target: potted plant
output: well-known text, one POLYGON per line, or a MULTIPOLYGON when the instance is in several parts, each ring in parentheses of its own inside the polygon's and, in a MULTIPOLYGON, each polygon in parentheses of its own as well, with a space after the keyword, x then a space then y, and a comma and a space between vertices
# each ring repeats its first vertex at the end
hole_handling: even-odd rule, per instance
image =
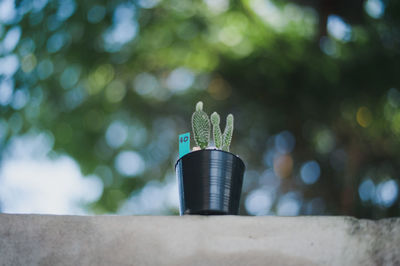
POLYGON ((180 202, 180 214, 217 215, 237 215, 239 210, 239 205, 245 167, 243 161, 236 155, 229 152, 229 148, 232 136, 234 119, 232 113, 227 116, 225 129, 222 134, 220 127, 220 117, 215 111, 211 116, 211 124, 209 117, 203 110, 203 103, 198 101, 195 111, 192 116, 192 126, 194 139, 197 145, 194 150, 181 157, 177 162, 175 166, 179 188, 180 202), (209 147, 211 127, 212 123, 212 128, 215 147, 209 147))

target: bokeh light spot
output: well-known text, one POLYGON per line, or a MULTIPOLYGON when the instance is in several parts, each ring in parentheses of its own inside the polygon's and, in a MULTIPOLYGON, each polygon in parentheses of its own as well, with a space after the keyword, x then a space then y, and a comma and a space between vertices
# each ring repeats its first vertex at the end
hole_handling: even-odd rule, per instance
POLYGON ((288 192, 288 193, 280 197, 280 198, 277 205, 277 214, 281 216, 296 216, 299 214, 301 206, 301 200, 298 195, 294 192, 288 192))
POLYGON ((320 153, 322 154, 326 154, 332 151, 335 146, 335 139, 333 134, 331 130, 326 128, 324 129, 318 130, 315 137, 316 150, 320 153))
POLYGON ((148 131, 144 125, 138 121, 137 120, 134 124, 133 122, 129 128, 129 140, 128 138, 129 143, 132 147, 139 148, 144 146, 145 145, 146 145, 148 137, 148 131))
POLYGON ((108 145, 112 148, 117 148, 123 145, 127 139, 128 135, 128 129, 125 123, 124 123, 120 121, 115 121, 111 123, 107 129, 106 134, 106 141, 108 145))
POLYGON ((323 36, 320 40, 319 45, 320 43, 320 49, 326 54, 330 56, 336 56, 338 53, 337 45, 336 45, 335 41, 330 38, 331 37, 323 36))
POLYGON ((17 15, 17 11, 15 7, 15 1, 13 0, 4 0, 0 1, 0 22, 7 24, 12 23, 14 19, 15 19, 17 15))
POLYGON ((237 45, 241 42, 243 37, 239 30, 239 29, 232 25, 224 27, 219 31, 219 35, 218 36, 220 41, 224 44, 232 47, 237 45))
POLYGON ((181 92, 186 90, 191 87, 194 81, 195 76, 194 76, 193 72, 185 68, 177 68, 170 73, 166 81, 167 87, 173 92, 181 92))
POLYGON ((76 4, 74 0, 61 0, 63 1, 59 1, 59 6, 57 12, 57 16, 58 20, 63 21, 67 19, 71 16, 72 16, 76 9, 76 4))
POLYGON ((367 107, 363 106, 358 109, 356 115, 356 119, 359 125, 365 128, 369 126, 371 124, 372 120, 372 114, 370 110, 367 107))
POLYGON ((3 39, 3 40, 0 44, 0 52, 4 53, 4 54, 12 52, 14 50, 20 39, 21 33, 21 29, 19 26, 15 26, 10 29, 9 30, 3 39))
POLYGON ((304 163, 301 168, 300 171, 300 175, 303 182, 308 185, 314 184, 319 178, 321 173, 319 164, 315 161, 309 161, 305 163, 304 163))
POLYGON ((178 210, 179 206, 178 190, 178 186, 176 185, 175 181, 167 176, 165 182, 151 181, 146 184, 142 190, 138 191, 134 191, 130 197, 121 207, 118 212, 120 214, 130 215, 135 214, 137 215, 152 214, 156 213, 161 214, 168 214, 171 209, 178 210))
POLYGON ((40 62, 37 67, 37 72, 39 79, 44 80, 51 76, 54 70, 54 66, 51 60, 49 59, 45 59, 41 61, 40 62))
POLYGON ((63 72, 60 78, 60 83, 63 88, 66 89, 72 88, 79 80, 81 69, 79 66, 75 65, 74 65, 66 68, 63 72))
POLYGON ((12 79, 0 79, 0 105, 4 106, 8 105, 11 101, 13 93, 14 87, 14 80, 12 79))
POLYGON ((108 85, 105 91, 105 95, 108 101, 112 103, 116 103, 121 101, 124 97, 126 93, 126 89, 125 85, 122 81, 118 80, 114 80, 108 85))
POLYGON ((245 207, 248 213, 252 215, 258 215, 256 216, 264 215, 268 214, 272 206, 274 200, 272 192, 266 189, 260 189, 254 190, 247 195, 245 202, 245 207))
POLYGON ((29 54, 23 58, 21 62, 21 68, 25 73, 29 73, 33 71, 35 68, 37 64, 37 60, 35 55, 33 54, 29 54))
POLYGON ((89 94, 95 94, 101 91, 114 77, 114 69, 112 65, 108 64, 104 64, 99 66, 96 70, 89 75, 88 80, 89 85, 87 88, 89 94))
POLYGON ((384 207, 388 207, 392 206, 398 197, 398 185, 396 181, 392 180, 382 181, 377 187, 376 192, 377 199, 379 204, 384 207))
POLYGON ((52 14, 47 17, 47 27, 49 30, 50 31, 54 31, 58 29, 62 26, 63 21, 59 19, 57 15, 56 14, 52 14))
POLYGON ((293 160, 291 156, 289 155, 281 155, 274 158, 274 171, 276 175, 282 178, 288 178, 292 174, 293 166, 293 160))
POLYGON ((274 189, 278 188, 281 182, 281 180, 277 177, 272 169, 266 169, 262 174, 259 180, 260 185, 273 189, 274 189))
MULTIPOLYGON (((88 213, 82 205, 96 201, 102 195, 103 189, 103 185, 100 179, 95 176, 91 176, 83 177, 78 165, 72 158, 65 156, 61 156, 56 159, 50 159, 46 157, 35 157, 32 155, 26 156, 27 149, 24 149, 25 156, 14 156, 6 158, 4 165, 0 172, 0 199, 2 203, 2 212, 12 213, 81 214, 88 213)), ((23 144, 24 148, 31 146, 26 140, 23 144)))
POLYGON ((152 94, 159 89, 159 83, 156 77, 153 75, 149 73, 144 72, 137 75, 134 80, 133 83, 134 88, 136 92, 140 95, 148 95, 148 96, 152 94))
POLYGON ((66 107, 70 110, 72 110, 81 105, 87 96, 83 88, 79 87, 75 87, 67 92, 65 95, 65 103, 66 107))
POLYGON ((105 31, 103 35, 104 47, 106 51, 111 52, 115 52, 121 49, 124 44, 132 40, 137 34, 139 26, 135 18, 135 8, 133 4, 124 3, 117 6, 114 11, 113 18, 113 25, 105 31))
POLYGON ((18 110, 22 109, 27 103, 29 100, 29 92, 25 87, 24 89, 20 89, 15 92, 13 96, 13 99, 11 105, 14 108, 12 109, 18 110))
POLYGON ((344 22, 344 20, 340 17, 336 15, 330 15, 329 17, 328 15, 327 27, 328 33, 336 39, 341 41, 346 42, 350 41, 352 33, 352 30, 350 25, 344 22))
POLYGON ((368 15, 372 17, 373 18, 377 19, 382 17, 384 13, 385 9, 385 7, 384 3, 380 0, 368 0, 364 2, 364 8, 368 15))
POLYGON ((139 175, 145 170, 145 163, 141 156, 136 152, 132 151, 122 151, 116 156, 115 161, 115 167, 118 172, 122 175, 127 177, 131 177, 139 175))
POLYGON ((0 58, 0 76, 3 75, 7 77, 13 76, 18 69, 19 67, 19 62, 18 58, 15 54, 11 54, 4 57, 0 58))
POLYGON ((31 53, 35 53, 34 52, 36 48, 36 45, 34 41, 30 38, 24 38, 24 39, 20 41, 19 47, 18 51, 21 56, 22 57, 23 57, 31 53))
POLYGON ((280 31, 283 29, 287 22, 279 9, 272 1, 268 0, 251 0, 250 2, 250 6, 253 11, 266 23, 272 26, 275 30, 280 31))
POLYGON ((59 32, 54 34, 47 40, 47 51, 50 53, 55 53, 59 51, 64 45, 66 42, 66 35, 63 33, 59 32))
POLYGON ((368 178, 369 179, 364 180, 359 186, 358 191, 360 199, 363 201, 373 200, 375 196, 375 185, 372 180, 368 178))
POLYGON ((282 154, 286 154, 292 152, 295 146, 295 138, 292 133, 291 133, 288 131, 284 131, 275 136, 275 147, 278 152, 282 154))

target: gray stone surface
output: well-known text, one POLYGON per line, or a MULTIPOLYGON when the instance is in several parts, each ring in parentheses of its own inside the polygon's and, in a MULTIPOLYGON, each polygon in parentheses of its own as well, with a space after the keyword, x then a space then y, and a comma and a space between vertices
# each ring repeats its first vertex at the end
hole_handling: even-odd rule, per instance
POLYGON ((400 219, 387 219, 378 221, 360 220, 347 217, 272 217, 206 216, 76 216, 23 215, 0 214, 0 265, 342 265, 400 265, 400 219))

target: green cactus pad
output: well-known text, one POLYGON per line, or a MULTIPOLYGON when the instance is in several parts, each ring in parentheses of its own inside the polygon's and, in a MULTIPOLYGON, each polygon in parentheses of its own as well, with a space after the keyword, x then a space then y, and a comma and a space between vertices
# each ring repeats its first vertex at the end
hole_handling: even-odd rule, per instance
POLYGON ((202 111, 203 109, 203 102, 199 101, 196 105, 196 111, 202 111))
POLYGON ((213 127, 213 131, 214 143, 217 148, 220 149, 222 148, 222 135, 220 127, 220 115, 219 117, 218 113, 214 112, 211 116, 211 122, 213 127))
POLYGON ((196 105, 196 111, 193 113, 192 118, 192 127, 193 131, 194 139, 196 143, 201 149, 205 149, 208 146, 210 138, 210 121, 207 114, 202 110, 203 106, 203 102, 198 102, 196 105))
POLYGON ((233 132, 234 124, 234 118, 232 114, 227 115, 226 124, 222 139, 223 143, 222 150, 227 151, 229 151, 229 149, 231 142, 233 132))

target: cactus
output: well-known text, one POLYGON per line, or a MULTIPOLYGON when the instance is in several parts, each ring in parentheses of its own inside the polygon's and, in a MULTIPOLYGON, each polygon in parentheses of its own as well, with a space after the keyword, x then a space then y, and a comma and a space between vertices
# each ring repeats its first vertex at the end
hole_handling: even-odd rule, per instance
POLYGON ((229 147, 231 142, 233 131, 233 126, 234 128, 233 122, 234 124, 234 118, 232 114, 227 115, 226 124, 222 139, 223 144, 222 146, 222 150, 227 151, 229 151, 229 147))
MULTIPOLYGON (((197 145, 200 149, 204 149, 208 147, 210 139, 210 120, 207 114, 203 110, 203 104, 201 101, 196 104, 196 109, 192 116, 192 127, 193 131, 194 139, 197 145)), ((211 116, 211 122, 213 127, 213 131, 214 143, 217 149, 221 149, 225 151, 229 151, 229 149, 232 137, 234 124, 234 118, 232 114, 229 114, 226 119, 226 124, 225 129, 223 134, 221 133, 220 124, 220 116, 215 111, 211 116)))
POLYGON ((196 104, 196 111, 193 113, 192 118, 192 126, 194 137, 194 139, 196 143, 201 149, 205 149, 208 146, 210 138, 210 121, 207 114, 203 111, 203 104, 201 101, 196 104))
POLYGON ((213 131, 214 143, 216 147, 216 148, 221 149, 222 147, 222 135, 220 127, 220 116, 217 114, 219 113, 214 112, 211 116, 211 123, 213 127, 213 131))

